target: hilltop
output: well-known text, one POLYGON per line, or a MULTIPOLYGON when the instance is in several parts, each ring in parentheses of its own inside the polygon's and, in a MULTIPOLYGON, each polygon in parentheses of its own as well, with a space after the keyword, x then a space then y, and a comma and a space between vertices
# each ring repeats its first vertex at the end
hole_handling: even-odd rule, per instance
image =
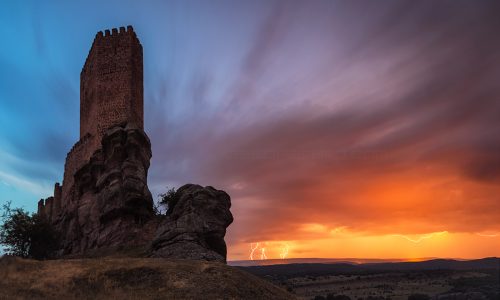
POLYGON ((293 295, 268 282, 237 268, 231 267, 219 262, 184 260, 168 260, 160 258, 111 258, 89 259, 66 259, 42 261, 29 260, 12 257, 2 257, 0 261, 0 286, 1 294, 0 299, 296 299, 293 295))

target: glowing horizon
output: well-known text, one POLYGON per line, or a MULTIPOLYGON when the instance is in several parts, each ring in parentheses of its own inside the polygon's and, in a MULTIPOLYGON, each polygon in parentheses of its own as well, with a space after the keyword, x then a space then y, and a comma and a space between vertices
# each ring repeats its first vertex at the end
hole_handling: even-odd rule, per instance
POLYGON ((339 245, 344 247, 354 242, 354 239, 358 239, 356 245, 365 244, 371 247, 379 241, 390 243, 391 247, 396 247, 414 251, 413 254, 405 256, 390 256, 388 251, 384 250, 385 254, 374 256, 360 256, 362 252, 353 255, 352 249, 342 251, 304 252, 302 249, 307 245, 331 244, 332 239, 323 239, 308 241, 262 241, 250 243, 249 246, 248 257, 232 259, 230 252, 228 259, 232 261, 245 260, 264 260, 268 259, 277 260, 300 258, 309 259, 317 258, 328 259, 376 259, 414 261, 419 261, 431 258, 458 259, 479 259, 487 257, 497 257, 497 255, 491 255, 492 252, 485 251, 475 254, 473 252, 465 256, 454 256, 449 250, 445 250, 445 254, 430 256, 427 253, 434 253, 438 254, 440 252, 427 252, 429 248, 433 248, 437 246, 441 247, 445 244, 454 244, 458 245, 468 243, 472 241, 478 242, 480 239, 474 239, 475 236, 490 238, 488 242, 492 249, 498 249, 500 246, 500 235, 489 234, 485 235, 478 233, 450 233, 446 231, 417 235, 390 234, 378 236, 366 236, 358 235, 354 237, 349 234, 344 235, 339 245), (264 259, 258 249, 265 249, 266 256, 264 259), (427 243, 422 248, 416 244, 427 243), (294 250, 298 251, 302 254, 294 255, 294 250), (313 253, 323 253, 326 255, 320 256, 313 253), (286 256, 283 251, 286 246, 286 256))

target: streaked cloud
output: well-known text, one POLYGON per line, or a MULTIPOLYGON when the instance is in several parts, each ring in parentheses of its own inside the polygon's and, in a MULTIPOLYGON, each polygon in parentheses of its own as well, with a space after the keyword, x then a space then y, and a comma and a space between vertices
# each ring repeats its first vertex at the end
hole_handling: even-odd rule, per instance
MULTIPOLYGON (((0 158, 1 180, 19 187, 22 182, 34 191, 48 182, 61 181, 65 154, 78 136, 78 95, 79 73, 95 31, 130 23, 134 26, 144 47, 146 130, 152 140, 153 158, 148 181, 154 195, 172 186, 194 182, 227 190, 232 197, 235 220, 228 232, 230 258, 247 258, 251 243, 268 243, 268 255, 278 257, 285 242, 290 247, 288 257, 310 255, 336 256, 345 254, 325 245, 343 243, 348 250, 374 241, 402 243, 401 256, 440 256, 449 247, 472 242, 491 248, 497 237, 486 237, 500 231, 500 179, 500 108, 498 79, 500 75, 500 43, 497 37, 499 3, 492 1, 386 1, 382 4, 371 1, 254 1, 247 3, 224 1, 214 3, 175 1, 125 4, 111 1, 96 11, 92 4, 56 3, 16 6, 0 11, 0 25, 6 44, 0 51, 0 148, 11 158, 0 158), (117 14, 110 17, 106 10, 112 8, 117 14)), ((496 250, 485 251, 481 245, 477 250, 463 248, 463 256, 500 255, 496 250)), ((376 248, 377 256, 399 255, 391 249, 376 248)), ((51 192, 40 189, 33 202, 51 192)), ((356 255, 374 256, 355 250, 356 255)))

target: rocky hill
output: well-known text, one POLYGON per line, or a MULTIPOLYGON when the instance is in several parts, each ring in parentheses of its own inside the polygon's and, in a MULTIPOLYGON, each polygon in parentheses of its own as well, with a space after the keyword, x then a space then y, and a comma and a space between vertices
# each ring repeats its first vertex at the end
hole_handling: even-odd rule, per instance
POLYGON ((237 268, 231 267, 219 262, 184 260, 168 260, 161 258, 112 258, 90 259, 67 259, 43 261, 27 260, 11 257, 0 258, 0 299, 296 299, 293 295, 268 282, 237 268))

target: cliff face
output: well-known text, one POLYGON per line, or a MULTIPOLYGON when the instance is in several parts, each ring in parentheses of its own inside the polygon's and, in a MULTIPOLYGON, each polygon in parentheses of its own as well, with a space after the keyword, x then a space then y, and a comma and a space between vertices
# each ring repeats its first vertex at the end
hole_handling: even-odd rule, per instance
POLYGON ((152 257, 175 258, 203 260, 210 260, 226 262, 227 249, 224 239, 226 229, 233 221, 233 217, 230 211, 231 204, 229 195, 223 191, 217 190, 212 187, 203 187, 199 185, 191 184, 187 184, 178 189, 175 195, 175 202, 171 206, 166 217, 160 224, 150 248, 152 257))
POLYGON ((97 250, 140 247, 147 250, 139 255, 166 258, 204 260, 226 262, 227 247, 224 240, 226 229, 234 220, 230 211, 231 203, 229 195, 223 191, 194 184, 187 184, 178 189, 166 215, 157 217, 153 211, 153 200, 147 185, 147 176, 151 155, 151 144, 145 132, 133 124, 123 124, 109 129, 104 133, 100 148, 75 173, 64 199, 65 205, 58 210, 44 211, 60 236, 60 249, 56 256, 72 255, 84 256, 97 250))
POLYGON ((62 208, 59 214, 52 216, 52 221, 56 229, 61 235, 61 254, 70 254, 81 253, 94 248, 145 244, 148 237, 141 233, 143 226, 154 217, 152 197, 147 185, 147 173, 151 156, 151 146, 148 137, 141 129, 129 124, 114 127, 106 131, 102 139, 101 148, 94 152, 89 161, 74 173, 74 184, 69 189, 69 193, 64 202, 68 204, 62 208))

